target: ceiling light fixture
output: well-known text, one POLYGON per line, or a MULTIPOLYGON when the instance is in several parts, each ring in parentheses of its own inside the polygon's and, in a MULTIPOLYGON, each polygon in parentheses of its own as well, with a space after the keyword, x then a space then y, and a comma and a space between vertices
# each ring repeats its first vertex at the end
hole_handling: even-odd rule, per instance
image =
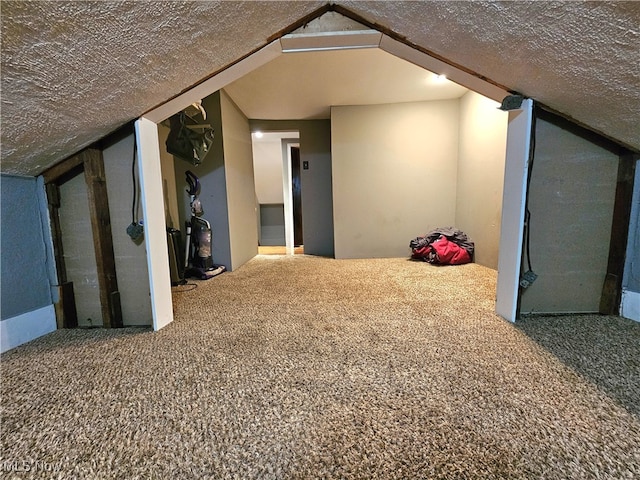
POLYGON ((255 131, 257 132, 254 132, 255 137, 258 139, 262 138, 263 136, 263 132, 259 131, 255 131))

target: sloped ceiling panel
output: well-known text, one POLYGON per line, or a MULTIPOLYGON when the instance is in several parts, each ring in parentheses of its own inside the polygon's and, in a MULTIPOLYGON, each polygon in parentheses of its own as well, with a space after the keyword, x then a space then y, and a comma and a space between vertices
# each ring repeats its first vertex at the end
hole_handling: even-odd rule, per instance
POLYGON ((212 74, 265 44, 269 37, 323 6, 326 2, 137 2, 10 2, 2 1, 2 173, 34 175, 99 139, 212 74))
MULTIPOLYGON (((2 173, 35 175, 267 43, 275 35, 328 3, 324 2, 36 2, 2 1, 2 31, 2 166, 2 173)), ((349 11, 382 28, 512 90, 523 93, 568 116, 630 146, 640 149, 639 117, 640 105, 640 2, 373 2, 339 1, 336 8, 349 11)))
POLYGON ((640 2, 448 2, 371 2, 345 1, 339 5, 375 24, 381 25, 404 36, 410 42, 425 48, 514 91, 520 92, 577 121, 636 149, 640 147, 640 2))

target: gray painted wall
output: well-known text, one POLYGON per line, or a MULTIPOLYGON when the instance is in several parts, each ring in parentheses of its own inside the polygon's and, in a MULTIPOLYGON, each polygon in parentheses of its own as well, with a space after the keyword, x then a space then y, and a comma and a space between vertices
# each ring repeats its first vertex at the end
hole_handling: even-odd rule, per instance
POLYGON ((329 120, 318 120, 316 121, 308 121, 301 125, 300 136, 301 186, 304 250, 306 254, 331 257, 335 256, 334 243, 334 227, 332 181, 331 125, 329 120), (308 171, 301 166, 308 161, 308 171))
POLYGON ((531 258, 533 270, 539 276, 534 284, 523 292, 521 302, 521 313, 538 312, 598 312, 599 304, 608 261, 609 245, 618 168, 618 155, 574 133, 543 119, 538 119, 536 131, 536 150, 529 195, 529 209, 531 213, 531 258))
POLYGON ((284 204, 260 204, 260 245, 267 246, 281 246, 285 245, 285 225, 284 204))
MULTIPOLYGON (((210 124, 215 131, 213 144, 211 150, 200 165, 195 166, 181 159, 175 159, 174 167, 180 225, 180 230, 185 234, 185 220, 189 219, 191 214, 189 203, 189 197, 186 193, 185 171, 190 170, 200 179, 201 187, 200 201, 204 210, 203 218, 210 222, 213 234, 212 254, 214 263, 224 265, 231 270, 231 254, 226 182, 223 147, 222 118, 219 91, 202 100, 203 105, 207 113, 206 123, 210 124)), ((164 142, 161 142, 160 149, 165 150, 164 142)))
POLYGON ((250 127, 247 119, 223 90, 220 97, 222 120, 222 130, 224 163, 227 192, 227 201, 229 216, 229 234, 231 250, 231 270, 238 268, 256 255, 258 245, 257 212, 250 127))
POLYGON ((409 240, 434 228, 453 225, 467 233, 476 244, 475 262, 496 269, 498 259, 506 144, 507 114, 497 109, 499 104, 471 91, 460 99, 358 107, 333 107, 332 112, 334 204, 335 209, 336 257, 352 258, 407 256, 409 240))
POLYGON ((2 228, 0 230, 0 313, 3 320, 53 304, 48 272, 49 264, 54 259, 46 253, 51 240, 47 217, 43 218, 42 211, 46 212, 46 206, 39 203, 42 197, 36 178, 0 175, 0 215, 2 228))
POLYGON ((334 257, 334 237, 332 181, 331 145, 331 120, 250 120, 251 131, 300 131, 299 139, 301 163, 308 162, 309 170, 301 170, 301 186, 304 248, 305 254, 334 257))
MULTIPOLYGON (((212 254, 214 263, 225 265, 228 270, 234 270, 257 254, 258 237, 255 189, 253 178, 253 163, 249 122, 224 92, 219 91, 203 99, 202 104, 207 113, 206 122, 200 119, 200 123, 208 123, 214 128, 215 134, 211 151, 200 165, 196 166, 177 158, 174 163, 175 181, 181 232, 185 233, 184 223, 190 216, 189 197, 186 193, 185 171, 189 170, 199 177, 201 187, 200 200, 204 211, 203 218, 210 222, 213 234, 212 254)), ((161 152, 165 150, 164 142, 160 143, 161 152)))

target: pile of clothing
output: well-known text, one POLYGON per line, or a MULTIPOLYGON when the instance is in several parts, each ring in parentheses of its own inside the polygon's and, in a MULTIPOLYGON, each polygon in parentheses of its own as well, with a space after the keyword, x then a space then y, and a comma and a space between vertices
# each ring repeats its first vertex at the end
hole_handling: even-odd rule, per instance
POLYGON ((465 233, 453 227, 445 227, 435 229, 424 235, 411 240, 409 245, 412 251, 411 258, 425 261, 433 264, 442 265, 457 265, 472 262, 474 250, 474 242, 470 240, 465 233))

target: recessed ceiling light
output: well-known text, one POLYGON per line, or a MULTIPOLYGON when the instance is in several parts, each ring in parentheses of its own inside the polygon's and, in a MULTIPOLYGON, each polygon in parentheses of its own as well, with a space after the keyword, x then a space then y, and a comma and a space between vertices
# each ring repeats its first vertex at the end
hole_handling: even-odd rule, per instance
POLYGON ((263 132, 259 131, 255 131, 257 132, 254 132, 255 137, 259 139, 263 137, 263 132))
POLYGON ((435 77, 435 81, 439 83, 445 82, 447 79, 446 75, 442 74, 436 74, 435 77))

